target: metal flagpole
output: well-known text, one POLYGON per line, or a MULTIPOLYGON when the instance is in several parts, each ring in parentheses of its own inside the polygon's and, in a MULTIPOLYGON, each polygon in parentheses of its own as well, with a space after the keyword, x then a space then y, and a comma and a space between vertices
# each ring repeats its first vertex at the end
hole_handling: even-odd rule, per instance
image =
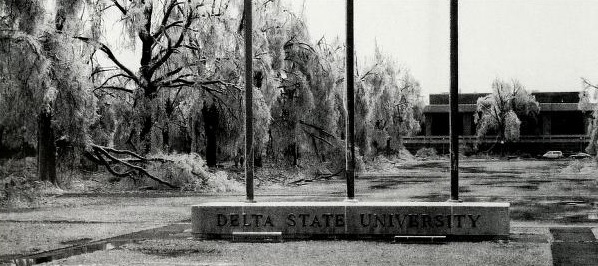
POLYGON ((355 150, 354 117, 354 0, 347 0, 346 3, 346 100, 347 114, 346 137, 346 166, 347 192, 347 200, 353 200, 355 196, 354 188, 355 170, 355 150))
POLYGON ((450 160, 451 164, 450 168, 451 180, 451 201, 459 201, 458 161, 459 151, 458 120, 458 0, 451 0, 450 3, 450 93, 449 97, 450 113, 450 117, 449 121, 450 125, 450 160))
POLYGON ((254 197, 253 176, 254 170, 253 137, 253 125, 252 102, 253 97, 252 93, 253 85, 253 76, 252 61, 253 57, 252 48, 252 0, 244 0, 245 34, 245 156, 246 160, 245 165, 246 195, 246 202, 254 202, 254 197))

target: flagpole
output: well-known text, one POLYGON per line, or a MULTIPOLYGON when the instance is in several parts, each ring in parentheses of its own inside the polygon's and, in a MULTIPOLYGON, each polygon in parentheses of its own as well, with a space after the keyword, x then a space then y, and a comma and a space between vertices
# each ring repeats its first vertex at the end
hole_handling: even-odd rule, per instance
POLYGON ((355 142, 354 103, 354 0, 347 0, 346 3, 346 101, 347 113, 346 136, 346 168, 347 194, 347 200, 354 200, 355 196, 354 179, 355 181, 355 142))
POLYGON ((245 156, 246 160, 245 165, 246 195, 246 202, 254 202, 254 187, 253 183, 254 165, 253 138, 253 123, 252 102, 253 96, 252 92, 253 88, 253 74, 252 61, 253 57, 252 48, 252 0, 244 0, 244 15, 245 19, 244 23, 245 35, 245 156))

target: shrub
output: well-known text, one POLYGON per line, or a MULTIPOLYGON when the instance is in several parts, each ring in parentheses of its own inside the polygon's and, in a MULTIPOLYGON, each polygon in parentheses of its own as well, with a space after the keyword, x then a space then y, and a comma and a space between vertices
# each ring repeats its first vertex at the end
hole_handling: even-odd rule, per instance
POLYGON ((16 208, 33 207, 37 205, 42 197, 39 187, 41 187, 42 182, 36 181, 31 181, 21 176, 12 175, 2 179, 0 190, 0 206, 10 208, 16 208))
POLYGON ((235 180, 230 178, 226 172, 222 171, 218 171, 211 175, 211 176, 208 180, 206 189, 211 192, 230 192, 228 191, 238 192, 243 191, 244 187, 240 183, 235 180))
POLYGON ((415 156, 417 157, 424 158, 431 158, 436 157, 438 156, 437 151, 433 148, 423 147, 425 148, 421 148, 417 151, 415 156))
POLYGON ((464 156, 471 156, 475 154, 475 152, 474 148, 468 145, 460 145, 459 150, 459 154, 463 155, 464 156))
POLYGON ((47 187, 53 185, 36 180, 36 169, 35 158, 30 157, 25 159, 13 160, 8 160, 2 164, 0 164, 0 206, 10 208, 36 207, 43 198, 44 191, 47 191, 47 187))
POLYGON ((357 173, 365 171, 365 164, 363 156, 362 156, 356 146, 355 159, 355 172, 357 173))
POLYGON ((570 173, 572 172, 577 173, 581 172, 581 171, 584 166, 584 164, 579 160, 573 160, 575 161, 571 161, 563 170, 564 172, 568 172, 570 173))
POLYGON ((414 155, 411 154, 406 148, 402 147, 401 147, 397 155, 399 159, 407 161, 411 161, 415 159, 414 155))
POLYGON ((561 173, 566 174, 573 174, 571 173, 586 175, 590 177, 595 177, 598 171, 598 168, 596 167, 596 163, 592 162, 588 160, 574 160, 570 162, 569 163, 569 164, 561 170, 561 173))

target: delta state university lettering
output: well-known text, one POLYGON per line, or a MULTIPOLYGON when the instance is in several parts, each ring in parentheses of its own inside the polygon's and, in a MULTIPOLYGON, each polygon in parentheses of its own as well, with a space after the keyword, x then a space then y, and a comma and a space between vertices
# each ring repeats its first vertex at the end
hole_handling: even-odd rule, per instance
MULTIPOLYGON (((334 213, 313 214, 303 213, 290 213, 283 217, 265 214, 247 213, 236 213, 224 214, 220 213, 216 215, 216 226, 221 227, 306 227, 318 228, 345 227, 348 222, 344 214, 334 213)), ((477 214, 414 214, 386 213, 382 214, 376 213, 361 213, 358 217, 358 225, 364 228, 372 227, 375 228, 381 227, 386 228, 400 228, 404 229, 411 228, 423 229, 430 228, 477 228, 480 224, 481 215, 477 214)))
POLYGON ((360 214, 360 224, 364 227, 387 227, 410 228, 476 228, 481 215, 465 214, 445 215, 437 214, 439 215, 421 214, 360 214))
MULTIPOLYGON (((286 216, 285 225, 291 227, 297 226, 300 227, 345 227, 345 214, 339 214, 325 213, 320 215, 304 214, 297 214, 291 213, 286 216)), ((227 215, 221 214, 217 214, 216 219, 217 219, 216 224, 220 227, 224 226, 237 227, 274 227, 275 222, 270 215, 258 214, 250 214, 244 213, 240 214, 232 213, 227 215)), ((280 221, 276 221, 278 226, 280 221)))

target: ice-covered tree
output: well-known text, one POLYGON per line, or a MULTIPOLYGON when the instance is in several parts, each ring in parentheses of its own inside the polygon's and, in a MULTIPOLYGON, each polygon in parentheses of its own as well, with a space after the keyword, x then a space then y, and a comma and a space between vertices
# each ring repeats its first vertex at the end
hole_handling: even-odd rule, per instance
POLYGON ((270 106, 272 121, 269 131, 268 151, 276 159, 285 159, 294 165, 298 165, 300 157, 306 158, 310 157, 315 161, 328 160, 343 147, 340 133, 344 130, 339 130, 339 120, 344 111, 342 97, 344 85, 343 47, 337 42, 328 43, 323 37, 314 43, 311 39, 303 18, 288 11, 280 1, 265 1, 267 9, 259 13, 259 42, 263 44, 258 46, 257 52, 265 57, 258 66, 264 74, 264 78, 270 85, 263 90, 266 102, 270 106))
POLYGON ((520 128, 521 122, 520 117, 525 116, 536 116, 540 111, 540 105, 533 95, 531 95, 519 81, 513 80, 509 83, 496 79, 492 84, 492 94, 482 97, 477 100, 477 108, 474 117, 474 121, 476 124, 476 131, 478 142, 487 135, 494 133, 497 135, 497 142, 504 143, 517 141, 520 136, 520 128))
POLYGON ((360 142, 364 152, 374 155, 380 152, 388 154, 394 151, 399 151, 402 147, 402 137, 416 134, 420 129, 420 122, 419 111, 422 107, 420 85, 408 71, 399 67, 397 63, 389 57, 384 55, 379 47, 376 47, 373 63, 365 69, 358 80, 363 88, 358 88, 357 110, 356 116, 365 115, 362 119, 366 122, 362 124, 363 129, 357 129, 359 138, 366 138, 360 142))
POLYGON ((56 183, 56 153, 65 154, 65 150, 72 148, 80 150, 89 142, 87 129, 95 120, 95 99, 90 92, 91 84, 85 77, 89 75, 88 59, 91 51, 73 42, 73 35, 86 31, 85 22, 78 18, 86 4, 85 1, 67 0, 58 0, 54 4, 33 0, 0 0, 0 58, 0 102, 0 126, 3 132, 1 141, 7 146, 33 146, 37 148, 38 162, 38 174, 40 179, 56 183))
POLYGON ((586 152, 592 154, 596 154, 598 151, 598 106, 596 103, 596 99, 598 99, 598 86, 592 83, 588 79, 582 78, 583 89, 580 93, 580 100, 578 104, 578 108, 584 112, 592 112, 593 119, 588 126, 588 132, 590 139, 588 146, 586 148, 586 152))

